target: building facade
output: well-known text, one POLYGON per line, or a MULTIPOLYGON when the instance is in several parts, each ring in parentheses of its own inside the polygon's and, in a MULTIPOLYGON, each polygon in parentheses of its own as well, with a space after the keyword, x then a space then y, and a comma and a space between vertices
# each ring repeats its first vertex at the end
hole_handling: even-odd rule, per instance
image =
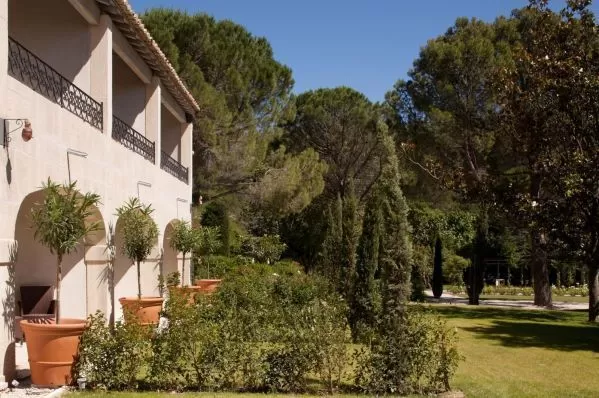
POLYGON ((125 0, 0 0, 0 300, 3 306, 0 321, 0 373, 9 381, 14 375, 15 319, 19 319, 22 286, 55 286, 56 259, 34 239, 30 216, 32 207, 43 200, 42 183, 49 178, 60 183, 75 181, 80 192, 95 192, 102 197, 94 216, 104 228, 81 243, 77 251, 64 260, 61 305, 62 317, 83 318, 99 310, 109 315, 114 304, 116 319, 122 316, 118 298, 137 294, 136 268, 120 252, 116 253, 113 280, 109 276, 107 235, 112 228, 116 242, 120 244, 119 223, 114 210, 133 196, 152 206, 160 235, 150 259, 142 267, 142 294, 149 296, 158 296, 158 276, 180 269, 179 256, 168 246, 169 232, 177 219, 190 219, 192 183, 192 120, 199 108, 166 59, 125 0), (33 138, 27 141, 22 132, 26 121, 30 122, 33 138))

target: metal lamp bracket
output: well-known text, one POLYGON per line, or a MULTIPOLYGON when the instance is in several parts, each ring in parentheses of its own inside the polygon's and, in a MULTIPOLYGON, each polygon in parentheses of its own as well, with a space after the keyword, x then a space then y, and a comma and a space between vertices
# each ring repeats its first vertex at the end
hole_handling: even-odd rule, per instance
POLYGON ((0 128, 2 133, 1 136, 2 146, 7 149, 11 140, 10 134, 18 130, 23 128, 25 124, 26 118, 0 118, 0 128), (15 122, 17 127, 10 130, 10 122, 15 122))

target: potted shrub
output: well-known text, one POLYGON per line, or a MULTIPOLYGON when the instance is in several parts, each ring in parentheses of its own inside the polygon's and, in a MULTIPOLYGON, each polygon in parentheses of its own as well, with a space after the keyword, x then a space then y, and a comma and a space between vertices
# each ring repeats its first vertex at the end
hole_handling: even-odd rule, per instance
POLYGON ((48 248, 56 257, 56 304, 54 310, 54 320, 44 323, 25 320, 21 321, 21 327, 26 336, 32 383, 39 385, 61 385, 70 384, 73 361, 77 354, 80 337, 86 326, 86 321, 82 319, 66 319, 61 317, 61 295, 62 263, 64 256, 74 252, 88 234, 101 228, 101 223, 89 221, 100 200, 99 195, 91 193, 81 194, 76 190, 76 183, 60 185, 48 179, 43 188, 45 195, 43 202, 35 205, 31 212, 35 239, 48 248))
POLYGON ((201 288, 197 286, 188 286, 185 282, 185 265, 186 255, 199 245, 202 237, 201 235, 201 231, 192 227, 190 223, 184 220, 180 220, 174 227, 173 233, 169 243, 171 247, 178 252, 182 253, 182 269, 181 275, 177 272, 166 277, 171 279, 170 290, 175 289, 180 289, 183 294, 190 293, 189 301, 193 302, 195 294, 201 290, 201 288), (172 276, 178 276, 176 283, 173 286, 172 276), (179 281, 181 287, 179 288, 179 281))
MULTIPOLYGON (((218 227, 200 227, 198 230, 198 237, 194 251, 198 258, 200 265, 204 264, 201 257, 215 253, 219 249, 221 245, 220 232, 218 227)), ((207 269, 207 279, 199 279, 195 281, 195 284, 201 292, 210 294, 214 292, 221 283, 221 279, 210 279, 209 263, 206 263, 207 269)))
POLYGON ((141 288, 141 263, 147 260, 158 238, 158 227, 152 217, 153 210, 151 205, 144 205, 136 198, 132 198, 117 210, 120 229, 117 233, 122 233, 123 242, 120 251, 136 264, 137 274, 137 297, 123 297, 119 299, 126 319, 132 315, 142 324, 157 324, 163 301, 163 297, 142 297, 141 288))

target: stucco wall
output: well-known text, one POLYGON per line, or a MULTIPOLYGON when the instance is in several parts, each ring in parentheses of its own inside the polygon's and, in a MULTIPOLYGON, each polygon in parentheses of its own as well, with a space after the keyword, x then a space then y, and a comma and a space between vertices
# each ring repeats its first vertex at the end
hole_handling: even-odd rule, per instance
POLYGON ((114 115, 132 127, 141 134, 145 136, 145 124, 146 86, 125 63, 117 54, 113 54, 113 109, 114 115))
POLYGON ((35 54, 84 91, 89 92, 90 84, 90 69, 89 65, 90 53, 90 32, 89 25, 81 16, 67 1, 59 0, 42 1, 36 0, 8 0, 9 18, 9 35, 35 54), (61 43, 58 49, 56 43, 61 43))
POLYGON ((181 124, 169 110, 163 105, 161 107, 161 140, 162 150, 176 160, 181 162, 181 124))

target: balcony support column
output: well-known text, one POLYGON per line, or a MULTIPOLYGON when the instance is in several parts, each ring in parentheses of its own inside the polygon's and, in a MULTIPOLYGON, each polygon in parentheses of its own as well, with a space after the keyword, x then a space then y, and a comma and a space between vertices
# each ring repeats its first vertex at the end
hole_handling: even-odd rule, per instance
POLYGON ((146 97, 145 120, 145 137, 151 141, 155 142, 155 164, 160 168, 161 156, 161 89, 159 77, 153 76, 150 83, 146 87, 146 97))
POLYGON ((180 162, 183 166, 188 168, 189 194, 190 201, 191 200, 193 181, 193 166, 192 162, 193 156, 193 123, 183 123, 181 127, 182 127, 181 141, 180 146, 181 152, 180 162))
POLYGON ((91 58, 90 62, 91 68, 91 96, 95 99, 103 104, 103 132, 107 138, 111 137, 112 131, 112 118, 113 114, 112 109, 113 96, 112 92, 113 78, 113 42, 112 37, 113 27, 111 19, 108 15, 104 14, 100 16, 98 25, 91 26, 91 58))

